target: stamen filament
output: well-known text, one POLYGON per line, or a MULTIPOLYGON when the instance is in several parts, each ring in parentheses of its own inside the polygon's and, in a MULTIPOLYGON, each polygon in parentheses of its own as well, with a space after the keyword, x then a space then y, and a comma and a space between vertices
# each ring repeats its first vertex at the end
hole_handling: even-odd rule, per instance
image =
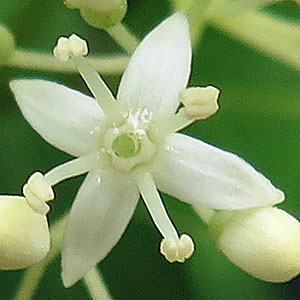
POLYGON ((146 173, 141 176, 137 176, 137 184, 146 206, 156 226, 162 235, 165 239, 170 238, 178 240, 178 235, 177 231, 171 221, 163 204, 160 196, 158 192, 154 181, 150 173, 146 173))
POLYGON ((60 182, 73 177, 79 176, 89 171, 99 164, 99 154, 96 152, 85 156, 83 156, 67 162, 58 166, 47 172, 44 176, 44 178, 49 185, 53 186, 60 182))
POLYGON ((192 124, 192 123, 196 121, 195 119, 190 119, 186 118, 184 110, 186 109, 182 108, 181 108, 177 114, 174 114, 166 118, 160 119, 153 121, 153 122, 155 126, 150 127, 149 134, 151 135, 152 139, 159 143, 163 141, 164 141, 165 137, 170 134, 176 132, 177 132, 192 124), (157 128, 161 128, 160 129, 159 133, 156 129, 157 128), (163 126, 160 125, 163 124, 163 126))
POLYGON ((131 55, 135 50, 138 46, 139 42, 138 38, 134 36, 134 34, 124 25, 120 23, 119 23, 114 26, 110 28, 105 29, 109 34, 126 52, 131 55))
POLYGON ((190 125, 197 120, 193 119, 188 119, 185 115, 185 108, 181 108, 177 114, 170 116, 168 121, 169 127, 168 125, 168 130, 171 130, 170 133, 179 131, 190 125))
POLYGON ((106 114, 109 113, 116 103, 115 99, 110 90, 95 69, 91 65, 87 60, 82 57, 78 56, 79 57, 72 57, 72 61, 75 65, 93 95, 106 114))

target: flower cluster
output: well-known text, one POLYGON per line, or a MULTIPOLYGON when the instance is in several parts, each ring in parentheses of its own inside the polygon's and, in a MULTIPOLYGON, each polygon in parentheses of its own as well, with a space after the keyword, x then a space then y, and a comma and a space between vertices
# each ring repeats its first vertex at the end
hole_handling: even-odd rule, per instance
MULTIPOLYGON (((146 36, 134 53, 121 80, 116 99, 95 70, 83 57, 87 54, 86 42, 73 35, 69 38, 60 38, 53 54, 62 61, 72 60, 92 93, 93 98, 54 82, 34 79, 15 80, 10 83, 10 87, 25 118, 46 141, 76 158, 54 168, 45 174, 35 173, 29 179, 23 190, 28 204, 36 214, 44 217, 48 210, 47 202, 55 198, 51 187, 67 179, 88 172, 72 206, 66 227, 62 252, 62 277, 65 286, 70 286, 83 277, 93 267, 104 258, 119 240, 131 218, 141 195, 150 214, 162 237, 160 251, 169 262, 182 262, 191 257, 194 251, 193 239, 187 234, 179 234, 168 215, 158 191, 159 190, 188 203, 237 214, 240 224, 246 218, 242 214, 246 211, 263 207, 270 207, 284 200, 284 194, 272 185, 270 181, 239 157, 193 138, 176 132, 200 119, 206 119, 217 112, 219 91, 213 86, 187 88, 191 65, 191 45, 188 21, 182 13, 176 13, 162 23, 146 36)), ((233 237, 243 227, 234 222, 228 223, 230 218, 222 218, 222 222, 213 216, 210 225, 218 246, 231 260, 251 274, 271 282, 273 277, 263 276, 240 263, 247 260, 247 255, 242 256, 234 247, 235 241, 233 237)), ((299 261, 285 260, 288 267, 278 267, 278 277, 294 263, 293 272, 274 281, 287 280, 296 275, 300 267, 299 261)), ((290 245, 296 245, 300 238, 299 223, 293 218, 294 232, 283 229, 292 241, 290 245)), ((284 244, 275 231, 270 241, 275 240, 284 248, 284 244)), ((266 245, 259 242, 265 256, 269 253, 266 245)), ((270 261, 272 267, 281 259, 281 255, 270 261)), ((286 226, 283 221, 277 228, 286 226)), ((33 223, 28 222, 29 231, 33 223)))

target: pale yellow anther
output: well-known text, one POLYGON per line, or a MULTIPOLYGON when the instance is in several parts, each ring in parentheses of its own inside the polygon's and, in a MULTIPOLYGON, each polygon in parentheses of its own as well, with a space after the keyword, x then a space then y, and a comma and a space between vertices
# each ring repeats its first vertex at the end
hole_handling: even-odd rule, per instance
POLYGON ((88 48, 87 43, 86 41, 75 34, 72 34, 69 38, 69 47, 71 55, 75 57, 80 56, 86 56, 88 53, 88 48))
POLYGON ((46 214, 48 213, 50 208, 46 202, 50 201, 54 199, 54 193, 52 188, 45 180, 43 175, 39 172, 35 172, 35 173, 31 175, 27 182, 23 187, 23 193, 26 199, 29 206, 36 212, 42 214, 46 214))
POLYGON ((171 238, 163 239, 160 246, 160 251, 170 263, 178 262, 183 263, 187 259, 191 257, 194 251, 194 245, 193 241, 190 236, 186 234, 182 234, 179 239, 171 238))
POLYGON ((54 49, 53 50, 53 54, 55 57, 56 58, 61 61, 66 61, 70 58, 69 43, 69 39, 65 37, 60 37, 58 40, 56 45, 54 49))
POLYGON ((53 54, 57 59, 62 61, 66 61, 72 57, 85 56, 88 54, 88 49, 87 42, 75 34, 72 34, 69 38, 65 37, 60 37, 58 40, 56 45, 53 50, 53 54))
POLYGON ((186 118, 191 119, 197 119, 199 120, 206 119, 213 115, 218 111, 219 107, 217 102, 219 97, 220 91, 216 88, 212 86, 208 86, 206 87, 193 87, 185 89, 180 92, 179 97, 180 102, 185 106, 184 111, 186 118))

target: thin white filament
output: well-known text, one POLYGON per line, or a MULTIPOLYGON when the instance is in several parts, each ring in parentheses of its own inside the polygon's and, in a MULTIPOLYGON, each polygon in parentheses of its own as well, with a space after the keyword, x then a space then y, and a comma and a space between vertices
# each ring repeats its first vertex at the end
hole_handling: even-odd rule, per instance
POLYGON ((78 56, 72 58, 72 62, 74 63, 85 82, 93 95, 106 114, 110 112, 116 103, 115 99, 110 90, 95 69, 91 65, 87 60, 82 57, 78 56))
POLYGON ((79 176, 90 171, 92 169, 99 165, 99 160, 98 153, 93 153, 86 156, 81 157, 67 162, 56 167, 49 171, 45 174, 44 178, 47 182, 49 185, 53 186, 60 182, 73 177, 79 176))
POLYGON ((158 192, 154 181, 150 173, 146 173, 138 178, 137 179, 137 184, 146 206, 156 226, 164 238, 171 238, 178 239, 178 234, 168 215, 166 210, 163 204, 160 196, 158 192))

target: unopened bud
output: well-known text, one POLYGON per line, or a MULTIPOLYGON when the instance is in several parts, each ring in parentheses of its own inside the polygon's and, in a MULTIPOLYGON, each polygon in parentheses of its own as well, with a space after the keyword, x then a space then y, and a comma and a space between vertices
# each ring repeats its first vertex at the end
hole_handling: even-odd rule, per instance
POLYGON ((41 261, 47 254, 50 248, 50 234, 46 217, 33 211, 28 205, 24 197, 14 196, 0 196, 0 269, 5 270, 26 268, 41 261))
POLYGON ((251 275, 262 280, 272 282, 287 282, 299 274, 300 270, 300 223, 293 217, 284 211, 274 207, 268 207, 264 208, 258 208, 240 211, 224 212, 217 212, 209 224, 217 246, 230 261, 251 275))
POLYGON ((44 215, 48 213, 50 208, 46 202, 50 201, 54 199, 54 193, 52 188, 45 180, 43 175, 39 172, 35 172, 35 173, 31 175, 27 182, 23 187, 23 193, 27 201, 29 206, 37 213, 44 215))
POLYGON ((218 89, 212 86, 208 86, 206 87, 193 87, 185 89, 179 93, 179 98, 180 102, 182 102, 185 107, 185 116, 189 119, 197 119, 199 120, 206 119, 213 115, 217 112, 219 108, 217 100, 218 100, 220 92, 218 89))
POLYGON ((194 251, 194 244, 190 236, 186 234, 182 234, 179 239, 177 238, 178 239, 173 238, 163 239, 160 246, 160 251, 170 263, 178 262, 183 263, 187 259, 191 257, 194 251))
POLYGON ((0 65, 5 63, 8 62, 14 53, 15 49, 15 42, 14 37, 10 31, 4 26, 0 24, 0 65))
POLYGON ((90 25, 98 28, 103 29, 109 28, 121 22, 125 15, 127 10, 127 0, 64 0, 65 5, 70 8, 78 8, 84 20, 90 25))

